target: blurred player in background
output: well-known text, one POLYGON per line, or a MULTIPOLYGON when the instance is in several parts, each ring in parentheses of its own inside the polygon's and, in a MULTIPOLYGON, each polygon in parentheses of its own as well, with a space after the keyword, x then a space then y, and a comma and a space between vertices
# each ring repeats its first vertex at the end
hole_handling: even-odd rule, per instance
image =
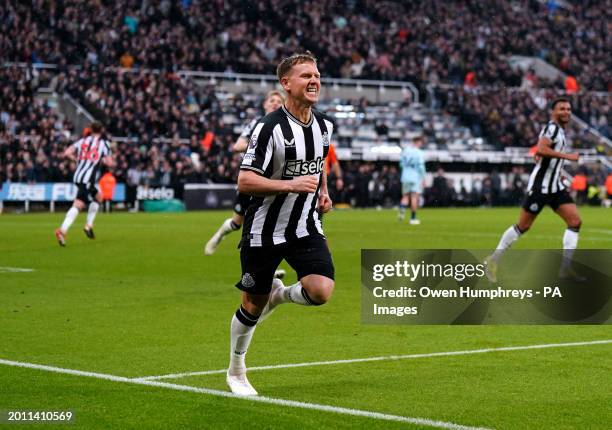
POLYGON ((487 267, 487 277, 492 283, 497 281, 497 265, 504 252, 529 229, 544 206, 549 205, 565 222, 567 226, 563 238, 563 259, 559 274, 560 278, 582 280, 571 268, 571 259, 577 246, 581 221, 577 208, 566 188, 561 175, 564 160, 579 161, 579 153, 563 153, 566 143, 565 129, 571 118, 571 106, 569 100, 565 98, 556 98, 551 105, 551 121, 542 129, 537 144, 536 157, 536 165, 530 176, 527 188, 527 194, 520 212, 518 223, 510 227, 504 232, 494 253, 486 259, 487 267))
POLYGON ((240 252, 242 276, 236 287, 242 291, 241 305, 232 318, 230 332, 230 362, 226 377, 227 384, 232 392, 239 395, 258 395, 246 377, 245 357, 258 321, 267 316, 280 304, 291 303, 307 306, 324 305, 330 298, 334 288, 334 265, 322 230, 319 214, 328 212, 333 205, 328 193, 324 163, 334 128, 330 118, 311 108, 319 99, 321 82, 315 59, 310 53, 294 55, 282 60, 277 69, 277 76, 287 95, 284 106, 263 118, 254 129, 238 180, 239 191, 253 195, 246 214, 240 252), (297 273, 298 282, 286 288, 279 279, 273 279, 274 270, 285 259, 297 273))
POLYGON ((335 151, 334 144, 330 143, 328 152, 327 156, 325 160, 326 172, 328 176, 332 173, 336 181, 335 186, 336 191, 339 192, 344 188, 343 175, 341 167, 335 151))
MULTIPOLYGON (((246 194, 237 193, 234 206, 234 212, 231 218, 226 219, 207 243, 205 247, 205 255, 212 255, 225 236, 232 232, 240 229, 243 223, 245 214, 250 202, 251 196, 246 194)), ((262 117, 257 117, 247 124, 232 148, 232 152, 237 153, 243 153, 247 151, 250 137, 255 127, 262 117)), ((274 90, 268 93, 262 105, 266 115, 278 109, 282 106, 284 100, 283 95, 278 91, 274 90)))
POLYGON ((421 224, 417 217, 420 196, 422 192, 425 175, 425 165, 423 151, 420 149, 423 143, 423 137, 414 137, 412 145, 405 148, 402 152, 400 162, 402 190, 402 197, 400 203, 398 217, 400 221, 404 220, 407 207, 410 203, 411 213, 410 224, 415 225, 421 224))
POLYGON ((96 215, 102 202, 102 197, 97 186, 100 175, 101 164, 112 167, 114 163, 111 154, 110 143, 103 136, 103 128, 101 123, 95 121, 91 126, 91 131, 86 131, 85 136, 64 150, 63 156, 77 162, 77 166, 73 178, 73 182, 77 187, 77 196, 67 213, 61 227, 55 230, 55 235, 60 246, 65 246, 67 233, 78 214, 82 210, 89 204, 87 218, 84 232, 88 238, 95 239, 93 226, 96 215))

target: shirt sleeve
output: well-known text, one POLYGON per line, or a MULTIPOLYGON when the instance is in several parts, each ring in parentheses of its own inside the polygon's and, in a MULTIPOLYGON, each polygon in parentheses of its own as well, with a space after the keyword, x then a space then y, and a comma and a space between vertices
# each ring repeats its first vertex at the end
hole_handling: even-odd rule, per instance
POLYGON ((249 139, 250 136, 258 122, 258 119, 254 119, 246 125, 243 129, 242 132, 239 137, 247 139, 249 139))
POLYGON ((270 124, 260 123, 254 129, 249 141, 249 145, 244 157, 240 168, 246 170, 251 170, 263 175, 264 175, 272 160, 274 149, 274 143, 273 128, 270 124))
POLYGON ((105 140, 103 146, 103 151, 101 155, 101 158, 108 156, 111 156, 112 154, 110 147, 110 142, 105 140))
POLYGON ((541 130, 539 138, 544 137, 551 141, 553 143, 558 133, 558 126, 555 124, 548 124, 541 130))
POLYGON ((84 141, 84 139, 80 139, 78 140, 69 146, 75 150, 75 152, 77 159, 80 159, 81 153, 81 146, 84 141))

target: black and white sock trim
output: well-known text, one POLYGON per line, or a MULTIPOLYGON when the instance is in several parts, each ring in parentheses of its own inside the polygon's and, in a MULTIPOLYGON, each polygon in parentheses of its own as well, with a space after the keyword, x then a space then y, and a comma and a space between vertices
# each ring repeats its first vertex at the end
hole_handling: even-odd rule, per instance
POLYGON ((241 307, 236 311, 235 315, 238 320, 243 324, 249 327, 255 326, 256 325, 259 318, 258 316, 255 316, 246 311, 243 306, 239 306, 241 307))
POLYGON ((312 300, 305 289, 302 286, 301 291, 301 293, 303 297, 310 305, 315 306, 320 306, 321 304, 322 303, 317 303, 312 300))
POLYGON ((523 231, 519 228, 517 224, 513 225, 513 226, 516 232, 519 236, 523 234, 523 233, 527 230, 523 231))

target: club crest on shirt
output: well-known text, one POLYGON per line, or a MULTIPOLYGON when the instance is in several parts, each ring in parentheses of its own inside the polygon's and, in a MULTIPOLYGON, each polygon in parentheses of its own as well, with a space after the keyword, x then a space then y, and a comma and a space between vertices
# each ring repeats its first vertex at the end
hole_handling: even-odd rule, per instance
POLYGON ((327 131, 325 132, 324 132, 322 136, 322 140, 323 146, 329 146, 330 142, 329 141, 329 135, 327 131))
POLYGON ((250 288, 254 286, 255 285, 255 281, 252 276, 248 273, 245 273, 242 277, 241 282, 242 286, 246 288, 250 288))

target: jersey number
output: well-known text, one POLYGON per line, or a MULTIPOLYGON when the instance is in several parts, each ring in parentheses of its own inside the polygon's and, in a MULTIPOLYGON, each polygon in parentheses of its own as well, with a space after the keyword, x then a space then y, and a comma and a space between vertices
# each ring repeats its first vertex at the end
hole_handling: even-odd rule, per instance
POLYGON ((88 160, 94 162, 98 160, 99 158, 99 153, 97 148, 89 148, 89 145, 85 144, 82 144, 80 153, 79 160, 88 160))

